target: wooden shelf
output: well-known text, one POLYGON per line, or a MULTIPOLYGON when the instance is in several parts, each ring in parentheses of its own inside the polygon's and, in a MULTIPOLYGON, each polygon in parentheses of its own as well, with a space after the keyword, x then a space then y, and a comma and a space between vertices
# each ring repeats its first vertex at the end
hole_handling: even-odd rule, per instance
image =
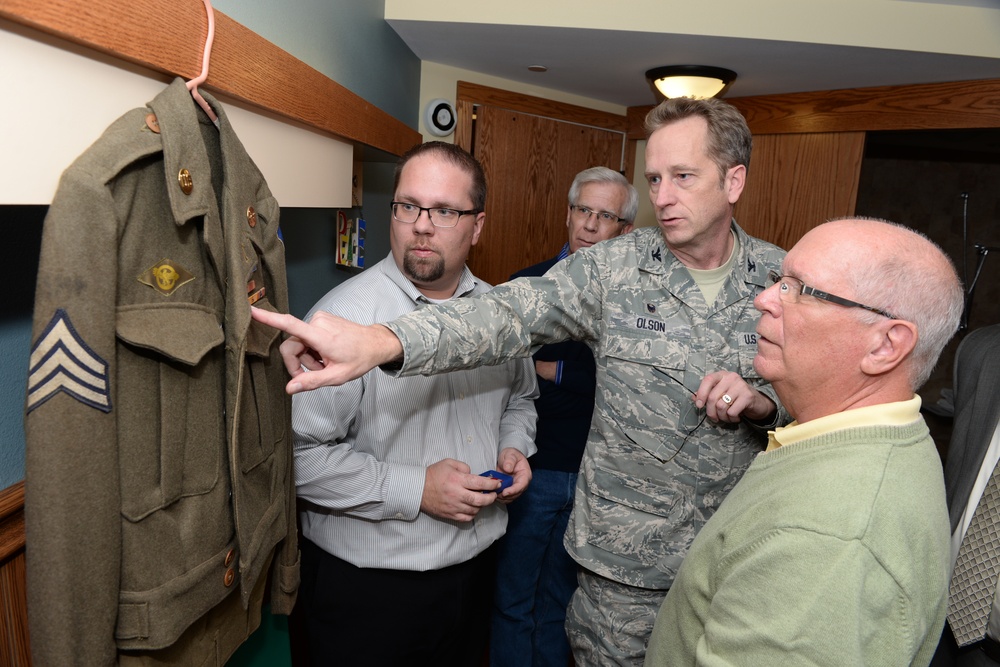
MULTIPOLYGON (((350 142, 399 156, 421 140, 421 134, 217 10, 214 41, 208 79, 203 87, 350 142)), ((191 79, 201 72, 201 56, 207 33, 207 19, 202 2, 169 2, 165 0, 88 0, 0 0, 0 16, 15 22, 168 75, 191 79)))

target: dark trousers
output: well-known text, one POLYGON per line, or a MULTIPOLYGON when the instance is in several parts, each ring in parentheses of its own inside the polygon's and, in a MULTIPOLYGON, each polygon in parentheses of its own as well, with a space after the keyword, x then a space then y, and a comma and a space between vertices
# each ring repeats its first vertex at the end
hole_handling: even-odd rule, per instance
POLYGON ((313 667, 369 667, 409 665, 433 665, 443 667, 481 667, 486 650, 495 571, 494 547, 469 561, 438 570, 420 572, 357 567, 330 554, 307 539, 301 539, 301 583, 296 611, 305 627, 313 667))
POLYGON ((981 642, 964 648, 959 648, 956 643, 949 627, 946 622, 937 651, 929 667, 995 667, 1000 666, 1000 645, 989 639, 985 639, 981 642))

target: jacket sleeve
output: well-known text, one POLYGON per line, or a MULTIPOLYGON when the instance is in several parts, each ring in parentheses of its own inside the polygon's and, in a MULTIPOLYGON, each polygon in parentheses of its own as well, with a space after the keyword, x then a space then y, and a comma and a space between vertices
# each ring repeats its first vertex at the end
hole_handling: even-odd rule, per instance
MULTIPOLYGON (((276 554, 271 585, 270 598, 271 612, 277 614, 290 615, 294 607, 300 583, 300 555, 297 539, 296 493, 294 479, 294 467, 291 450, 285 453, 287 474, 285 482, 286 486, 286 503, 285 519, 287 527, 287 533, 276 554)), ((290 410, 290 401, 286 406, 286 410, 290 410)), ((290 418, 286 418, 286 422, 290 423, 290 418)))
POLYGON ((33 662, 36 666, 109 665, 115 662, 115 633, 119 588, 121 524, 116 426, 115 353, 117 226, 113 202, 106 187, 70 170, 63 178, 45 222, 35 305, 26 410, 26 517, 28 610, 33 662))
POLYGON ((508 448, 515 448, 528 458, 538 450, 534 441, 536 429, 537 414, 533 400, 539 395, 532 359, 524 359, 510 362, 514 369, 512 387, 508 402, 500 421, 499 442, 499 451, 508 448))
MULTIPOLYGON (((285 439, 286 450, 282 452, 286 474, 284 479, 286 500, 285 509, 286 535, 278 547, 272 567, 272 577, 270 595, 270 604, 271 612, 277 614, 290 615, 295 604, 300 583, 300 554, 298 543, 295 479, 292 438, 285 439)), ((285 396, 282 401, 282 418, 285 424, 286 432, 291 433, 291 397, 285 396)), ((281 366, 280 357, 277 348, 280 338, 272 351, 274 358, 272 363, 281 366)), ((287 304, 283 304, 285 309, 287 313, 287 304)))
POLYGON ((533 354, 541 345, 568 340, 588 341, 598 339, 602 315, 602 286, 608 279, 603 267, 588 253, 576 253, 539 277, 520 278, 494 287, 489 293, 420 309, 383 324, 399 338, 404 350, 404 357, 401 367, 384 369, 397 375, 431 374, 498 363, 533 354))
POLYGON ((360 378, 336 387, 325 387, 293 396, 293 418, 295 469, 295 481, 299 497, 308 502, 364 519, 379 521, 395 518, 412 521, 419 513, 425 474, 424 465, 382 461, 368 452, 356 450, 346 438, 360 409, 363 396, 370 379, 360 378))

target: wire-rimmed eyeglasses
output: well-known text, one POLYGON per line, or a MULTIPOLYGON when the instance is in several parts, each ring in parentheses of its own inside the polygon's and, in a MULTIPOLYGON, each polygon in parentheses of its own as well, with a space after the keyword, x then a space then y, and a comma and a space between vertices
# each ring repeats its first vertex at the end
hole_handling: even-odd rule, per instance
POLYGON ((855 307, 864 309, 892 319, 899 319, 883 309, 870 306, 828 293, 806 285, 800 280, 791 276, 782 275, 771 269, 767 275, 771 283, 779 285, 779 297, 786 303, 798 303, 800 295, 807 295, 839 305, 847 307, 855 307))
MULTIPOLYGON (((670 457, 662 462, 666 463, 672 461, 681 451, 693 433, 704 424, 707 414, 704 408, 699 409, 693 399, 695 393, 690 390, 679 380, 664 370, 654 367, 653 372, 678 384, 693 396, 691 401, 679 405, 679 419, 678 424, 685 434, 680 444, 670 457)), ((625 433, 626 437, 634 444, 638 445, 632 437, 625 433)))
POLYGON ((443 207, 421 207, 410 203, 393 201, 391 205, 393 218, 399 222, 406 224, 412 224, 417 221, 421 213, 426 211, 433 226, 441 228, 451 228, 456 226, 461 216, 479 213, 478 209, 461 210, 443 207))
POLYGON ((595 215, 599 223, 610 224, 627 224, 629 221, 614 214, 606 211, 598 211, 585 206, 574 205, 570 205, 571 210, 582 218, 587 219, 595 215))

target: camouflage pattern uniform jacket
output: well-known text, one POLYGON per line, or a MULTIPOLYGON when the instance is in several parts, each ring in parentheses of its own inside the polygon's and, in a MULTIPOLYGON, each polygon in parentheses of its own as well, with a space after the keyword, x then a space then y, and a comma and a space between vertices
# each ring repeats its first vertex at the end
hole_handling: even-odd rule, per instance
POLYGON ((182 79, 177 79, 147 106, 126 113, 65 171, 45 222, 35 305, 26 422, 26 522, 29 623, 34 665, 219 664, 257 627, 270 563, 272 611, 288 614, 294 604, 298 575, 289 396, 276 331, 251 320, 250 305, 288 312, 283 244, 277 235, 279 206, 227 120, 223 109, 206 93, 220 120, 218 129, 199 111, 182 79), (142 657, 168 646, 172 657, 161 662, 142 657))
POLYGON ((666 247, 659 228, 643 228, 573 254, 541 277, 518 279, 496 287, 489 295, 411 313, 387 325, 400 338, 405 352, 400 374, 435 373, 529 355, 540 345, 568 339, 584 340, 593 350, 597 365, 597 397, 592 425, 579 476, 574 508, 564 542, 569 553, 586 569, 630 586, 667 590, 696 532, 705 524, 766 442, 764 429, 788 421, 782 408, 770 425, 715 424, 693 409, 692 393, 709 371, 733 370, 780 405, 771 387, 763 382, 751 365, 757 349, 755 296, 765 289, 768 270, 778 270, 785 253, 778 247, 749 236, 733 221, 740 247, 734 268, 713 304, 708 304, 688 271, 666 247))

